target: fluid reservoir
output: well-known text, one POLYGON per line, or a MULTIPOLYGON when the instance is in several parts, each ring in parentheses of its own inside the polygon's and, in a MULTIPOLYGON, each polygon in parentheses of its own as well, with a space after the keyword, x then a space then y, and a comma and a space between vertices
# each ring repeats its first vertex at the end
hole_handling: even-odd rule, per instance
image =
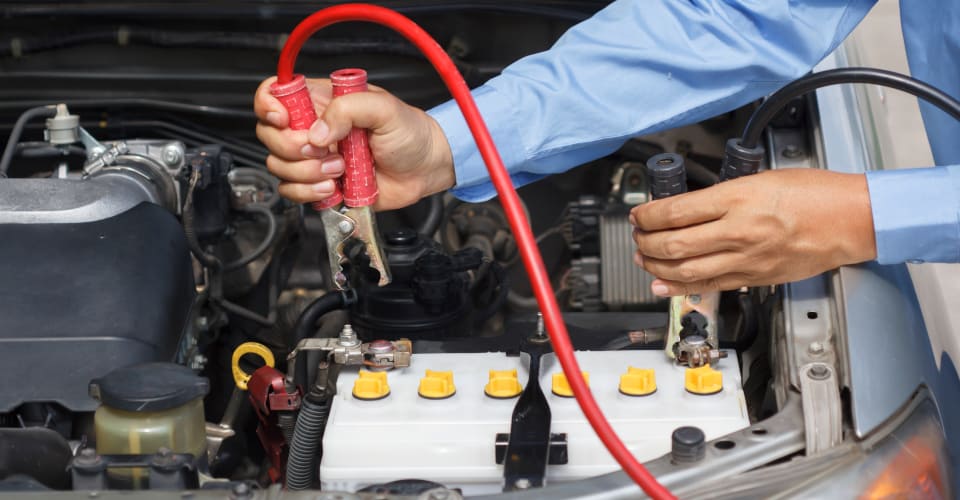
POLYGON ((100 454, 153 454, 165 447, 176 453, 189 453, 202 460, 206 451, 205 420, 202 400, 209 390, 208 380, 195 374, 186 367, 170 363, 147 363, 120 368, 90 383, 90 395, 102 403, 95 413, 96 450, 100 454))

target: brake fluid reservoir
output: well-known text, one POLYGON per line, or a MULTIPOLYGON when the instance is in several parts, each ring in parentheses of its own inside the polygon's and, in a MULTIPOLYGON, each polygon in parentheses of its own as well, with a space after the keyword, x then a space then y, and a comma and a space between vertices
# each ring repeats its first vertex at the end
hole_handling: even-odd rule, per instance
POLYGON ((154 454, 164 447, 176 453, 189 453, 202 460, 206 451, 205 420, 202 400, 210 388, 207 379, 196 375, 186 367, 170 363, 148 363, 118 369, 90 383, 90 395, 102 403, 95 413, 96 448, 99 454, 154 454))

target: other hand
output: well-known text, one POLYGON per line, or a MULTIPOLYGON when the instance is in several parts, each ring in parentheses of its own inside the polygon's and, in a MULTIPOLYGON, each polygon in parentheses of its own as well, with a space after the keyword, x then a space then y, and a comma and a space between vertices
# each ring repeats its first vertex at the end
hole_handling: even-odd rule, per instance
POLYGON ((267 160, 267 168, 282 181, 279 190, 282 196, 299 203, 319 201, 331 196, 334 189, 333 179, 341 176, 344 169, 344 160, 336 151, 336 143, 347 135, 352 127, 369 129, 371 150, 374 158, 380 196, 374 208, 380 210, 390 210, 413 204, 423 197, 452 187, 455 183, 452 156, 445 135, 436 122, 420 109, 407 105, 381 88, 371 85, 368 92, 350 94, 333 100, 330 82, 326 79, 308 79, 307 83, 319 120, 307 131, 290 130, 288 112, 269 91, 269 85, 276 80, 273 76, 260 84, 255 96, 254 109, 258 118, 257 135, 271 153, 267 160))
POLYGON ((807 278, 840 266, 876 259, 876 247, 869 195, 865 175, 845 174, 813 169, 786 169, 765 172, 721 183, 709 188, 643 204, 631 210, 630 219, 635 227, 634 238, 637 245, 636 262, 657 278, 652 285, 653 292, 663 297, 776 284, 807 278))

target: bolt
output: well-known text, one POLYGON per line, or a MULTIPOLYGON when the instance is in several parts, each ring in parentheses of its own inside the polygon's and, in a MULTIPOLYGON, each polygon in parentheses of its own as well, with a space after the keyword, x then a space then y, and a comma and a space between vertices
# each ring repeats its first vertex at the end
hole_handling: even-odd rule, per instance
POLYGON ((802 156, 802 152, 797 145, 790 144, 784 147, 782 154, 784 157, 793 159, 802 156))
POLYGON ((812 365, 808 372, 809 377, 815 380, 827 380, 830 376, 830 372, 827 365, 820 363, 812 365))
POLYGON ((344 220, 337 223, 338 230, 343 234, 351 234, 354 230, 354 225, 351 221, 344 220))
POLYGON ((700 303, 701 301, 701 296, 697 294, 693 294, 688 296, 688 302, 691 304, 696 305, 700 303))
POLYGON ((190 360, 190 368, 194 370, 201 371, 205 366, 208 360, 204 355, 200 354, 195 354, 190 360))
POLYGON ((340 333, 338 341, 338 344, 345 347, 353 347, 359 345, 360 343, 356 333, 352 328, 351 324, 345 324, 340 333))
POLYGON ((233 494, 238 497, 245 497, 250 495, 251 489, 249 485, 245 482, 241 482, 233 486, 232 491, 233 494))
POLYGON ((543 316, 542 312, 538 312, 536 332, 536 336, 539 338, 545 337, 545 325, 543 316))
POLYGON ((368 349, 370 353, 378 353, 380 354, 393 352, 395 348, 392 342, 385 340, 375 340, 369 343, 368 349))
POLYGON ((524 490, 529 489, 532 485, 529 479, 525 478, 521 478, 517 480, 516 480, 514 484, 514 485, 517 489, 524 490))
POLYGON ((825 349, 824 344, 818 341, 816 341, 811 343, 808 347, 808 352, 812 355, 819 355, 824 353, 825 349))
POLYGON ((164 163, 168 166, 173 167, 177 166, 183 157, 183 152, 178 144, 169 144, 163 148, 161 156, 164 163))

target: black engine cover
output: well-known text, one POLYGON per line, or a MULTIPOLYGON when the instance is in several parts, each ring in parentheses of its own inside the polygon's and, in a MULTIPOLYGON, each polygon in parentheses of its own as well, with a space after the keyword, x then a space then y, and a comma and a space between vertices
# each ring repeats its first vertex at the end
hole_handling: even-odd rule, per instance
POLYGON ((158 205, 142 203, 124 212, 101 220, 79 223, 0 224, 0 403, 0 412, 10 411, 25 402, 56 402, 73 411, 93 411, 98 403, 87 395, 89 381, 120 367, 141 362, 172 360, 187 322, 195 293, 191 263, 183 231, 175 217, 158 205))

